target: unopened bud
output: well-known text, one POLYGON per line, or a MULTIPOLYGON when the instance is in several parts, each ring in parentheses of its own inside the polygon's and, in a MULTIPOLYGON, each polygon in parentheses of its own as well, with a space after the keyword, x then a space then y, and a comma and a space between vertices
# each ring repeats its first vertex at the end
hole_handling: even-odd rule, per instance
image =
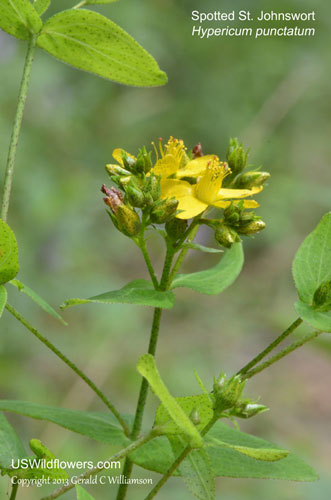
POLYGON ((122 167, 117 165, 109 164, 107 164, 105 168, 109 175, 114 176, 125 176, 130 175, 130 172, 122 167))
POLYGON ((253 220, 253 221, 249 223, 239 227, 237 230, 239 234, 247 235, 251 235, 256 233, 264 229, 265 229, 266 226, 265 222, 259 219, 260 220, 253 220))
POLYGON ((267 406, 260 404, 254 403, 250 403, 250 402, 246 404, 244 403, 239 405, 231 411, 231 415, 240 418, 250 418, 259 414, 260 413, 270 410, 267 406))
POLYGON ((125 191, 127 195, 129 201, 132 206, 140 208, 144 206, 145 199, 142 190, 137 186, 135 182, 131 179, 131 181, 125 187, 125 191))
POLYGON ((213 388, 214 392, 215 400, 215 411, 219 412, 235 407, 243 391, 246 382, 242 380, 240 375, 235 375, 227 381, 225 379, 220 387, 219 380, 215 383, 213 388))
POLYGON ((217 229, 215 233, 215 240, 221 245, 227 248, 231 248, 232 244, 240 241, 240 239, 236 231, 230 227, 229 227, 225 225, 220 225, 217 229))
POLYGON ((179 201, 174 198, 168 198, 156 204, 154 208, 152 209, 150 214, 150 218, 153 223, 161 224, 165 222, 175 215, 177 210, 178 205, 179 201))
POLYGON ((189 417, 193 424, 195 425, 199 425, 201 422, 200 414, 196 408, 194 408, 191 412, 189 417))
POLYGON ((123 164, 126 170, 127 170, 130 172, 134 172, 134 170, 136 163, 136 159, 130 156, 124 151, 121 152, 121 153, 123 164))
POLYGON ((123 202, 124 198, 122 193, 117 189, 113 187, 109 188, 108 189, 104 184, 100 190, 107 196, 104 199, 104 201, 111 210, 110 216, 113 221, 116 228, 120 231, 127 236, 132 237, 138 234, 140 230, 141 224, 140 219, 137 213, 123 202))
POLYGON ((232 138, 234 139, 230 139, 229 145, 227 153, 227 161, 232 173, 235 175, 241 172, 245 168, 247 161, 248 155, 248 151, 245 152, 242 144, 240 144, 236 138, 232 138))
POLYGON ((182 237, 186 230, 188 225, 187 220, 183 219, 174 218, 166 222, 165 227, 167 234, 173 241, 176 241, 182 237))
POLYGON ((153 201, 158 201, 161 195, 161 176, 157 176, 152 173, 147 179, 147 181, 144 190, 145 193, 149 193, 153 201))
POLYGON ((197 143, 194 147, 192 151, 193 155, 194 158, 198 158, 203 156, 203 152, 201 143, 197 143))
POLYGON ((322 312, 327 312, 331 310, 331 281, 326 281, 321 284, 317 289, 314 294, 312 307, 317 311, 322 312))
POLYGON ((250 171, 252 172, 247 172, 242 174, 236 179, 235 184, 235 188, 242 189, 249 189, 253 187, 259 187, 261 186, 269 179, 270 175, 268 172, 250 171))

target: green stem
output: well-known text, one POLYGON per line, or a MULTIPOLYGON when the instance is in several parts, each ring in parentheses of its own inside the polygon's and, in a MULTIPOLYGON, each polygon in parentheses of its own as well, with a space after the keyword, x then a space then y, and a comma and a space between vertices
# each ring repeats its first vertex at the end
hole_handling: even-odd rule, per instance
POLYGON ((245 374, 268 354, 273 350, 285 339, 299 326, 300 326, 303 321, 301 318, 297 318, 282 334, 265 349, 260 353, 252 360, 243 367, 237 374, 245 374))
POLYGON ((14 483, 12 488, 11 495, 9 500, 15 500, 17 495, 18 487, 19 485, 16 483, 14 483))
MULTIPOLYGON (((191 446, 187 446, 174 462, 163 477, 159 481, 145 498, 145 500, 152 500, 163 486, 173 474, 179 466, 192 450, 191 446)), ((202 428, 201 435, 203 436, 209 432, 209 431, 217 421, 219 417, 215 415, 203 429, 202 428)))
POLYGON ((257 374, 261 372, 273 364, 289 354, 303 345, 312 340, 324 332, 319 331, 315 331, 305 336, 300 340, 293 343, 286 348, 281 351, 277 354, 273 356, 268 360, 262 363, 255 368, 249 371, 244 374, 244 379, 248 379, 257 374))
POLYGON ((143 230, 140 235, 138 241, 138 245, 141 250, 148 270, 155 289, 158 289, 159 285, 157 277, 156 277, 152 263, 147 249, 146 242, 144 235, 144 230, 143 230))
POLYGON ((39 340, 47 347, 70 368, 86 383, 103 402, 114 415, 117 419, 121 425, 126 435, 129 435, 130 431, 126 423, 120 414, 99 388, 95 385, 93 381, 87 376, 71 361, 58 349, 46 338, 23 317, 18 311, 8 303, 6 305, 6 309, 22 324, 39 340))
POLYGON ((8 213, 14 170, 17 147, 22 120, 27 94, 31 70, 37 38, 37 35, 32 35, 29 42, 25 62, 19 93, 17 106, 10 143, 3 187, 2 192, 2 203, 0 216, 2 220, 6 221, 8 213))
MULTIPOLYGON (((132 431, 130 437, 136 440, 140 432, 148 393, 148 381, 143 377, 142 379, 134 421, 132 431)), ((162 308, 155 308, 154 312, 149 344, 148 351, 149 354, 155 355, 157 344, 162 312, 162 308)), ((168 288, 170 282, 169 279, 172 261, 175 251, 172 245, 168 244, 167 249, 164 266, 160 283, 158 287, 159 290, 164 291, 168 288)), ((128 457, 125 461, 122 473, 124 477, 129 478, 132 474, 133 463, 128 457)), ((118 489, 117 500, 124 500, 127 492, 128 484, 121 484, 118 489)))
MULTIPOLYGON (((171 283, 175 277, 182 263, 185 258, 189 248, 185 248, 183 249, 182 249, 175 263, 171 272, 169 280, 170 282, 171 283)), ((199 228, 199 224, 198 221, 193 221, 188 231, 185 235, 184 241, 185 241, 186 237, 189 242, 193 241, 197 233, 199 228)), ((182 241, 179 243, 182 244, 182 241)))
MULTIPOLYGON (((95 467, 92 469, 90 469, 77 477, 75 477, 75 481, 65 485, 61 487, 56 490, 50 495, 41 499, 42 500, 53 500, 74 488, 77 483, 78 485, 80 481, 84 482, 83 480, 88 478, 93 475, 98 473, 105 469, 105 467, 95 467)), ((140 438, 132 443, 127 447, 116 453, 103 462, 105 463, 110 462, 117 461, 122 459, 149 441, 156 437, 156 434, 152 431, 147 435, 140 438)))

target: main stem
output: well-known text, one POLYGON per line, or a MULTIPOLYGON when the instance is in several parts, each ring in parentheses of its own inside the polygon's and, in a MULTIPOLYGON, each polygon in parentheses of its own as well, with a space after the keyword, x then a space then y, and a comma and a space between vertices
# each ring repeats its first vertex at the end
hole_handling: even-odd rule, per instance
POLYGON ((17 493, 18 489, 18 485, 19 484, 15 483, 12 488, 11 495, 9 500, 15 500, 16 498, 17 493))
POLYGON ((123 418, 111 402, 107 398, 103 393, 94 383, 90 378, 86 375, 70 360, 58 349, 45 337, 24 318, 14 307, 7 303, 5 307, 18 321, 22 324, 39 340, 47 347, 70 368, 86 383, 103 402, 113 414, 121 425, 126 435, 129 435, 130 431, 126 423, 123 418))
MULTIPOLYGON (((148 381, 143 377, 141 384, 132 431, 130 436, 133 440, 137 439, 141 429, 143 416, 148 393, 148 381)), ((155 355, 162 313, 162 308, 155 308, 154 312, 149 344, 148 351, 149 354, 155 355)), ((167 244, 167 251, 164 266, 160 283, 158 287, 159 291, 164 291, 168 288, 171 266, 175 250, 171 244, 167 244)), ((123 469, 123 476, 127 478, 131 476, 133 466, 133 462, 128 458, 126 458, 123 469)), ((117 500, 125 500, 128 484, 121 484, 118 490, 117 500)))
POLYGON ((4 182, 2 193, 2 201, 0 218, 5 221, 7 220, 13 178, 16 153, 19 136, 27 94, 31 70, 36 45, 37 35, 33 34, 30 39, 27 51, 23 73, 19 92, 17 109, 15 116, 9 149, 4 182))

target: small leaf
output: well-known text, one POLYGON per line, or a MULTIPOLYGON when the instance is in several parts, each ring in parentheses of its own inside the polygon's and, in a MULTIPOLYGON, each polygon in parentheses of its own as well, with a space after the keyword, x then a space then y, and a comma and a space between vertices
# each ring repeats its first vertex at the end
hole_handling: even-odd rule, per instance
POLYGON ((90 303, 101 303, 108 304, 117 303, 142 305, 169 309, 173 307, 175 300, 174 294, 170 291, 163 292, 155 290, 151 282, 144 280, 134 280, 123 287, 122 289, 105 293, 86 299, 79 299, 75 298, 67 300, 60 307, 63 309, 75 305, 90 303))
POLYGON ((0 400, 0 410, 4 411, 17 413, 32 418, 39 420, 45 420, 56 424, 72 431, 86 436, 97 441, 110 444, 127 445, 130 443, 129 439, 125 436, 123 431, 116 419, 110 413, 94 412, 88 412, 48 406, 22 401, 0 400))
MULTIPOLYGON (((263 461, 250 457, 230 448, 208 446, 206 450, 210 458, 215 476, 225 477, 242 478, 276 479, 300 481, 314 481, 318 479, 317 473, 295 454, 291 453, 284 459, 274 462, 263 461)), ((176 458, 168 440, 164 435, 145 444, 130 455, 131 459, 138 465, 146 469, 165 474, 176 458)), ((267 441, 231 428, 221 422, 217 422, 205 437, 218 439, 230 445, 263 449, 277 449, 276 445, 267 441)))
MULTIPOLYGON (((213 416, 213 405, 210 396, 205 394, 195 396, 179 397, 175 398, 177 403, 188 417, 195 409, 199 415, 200 423, 195 426, 200 432, 209 422, 213 416)), ((165 406, 162 404, 157 408, 154 425, 157 426, 162 426, 162 433, 169 435, 177 435, 180 431, 178 426, 171 418, 165 406)))
POLYGON ((9 281, 14 278, 17 274, 19 269, 18 258, 18 251, 16 238, 13 232, 10 228, 4 221, 0 219, 0 285, 5 283, 9 281))
POLYGON ((8 422, 4 415, 0 413, 0 468, 8 468, 11 464, 12 460, 16 461, 17 460, 25 457, 26 455, 23 445, 12 427, 8 422))
POLYGON ((225 252, 221 249, 218 249, 204 246, 204 245, 199 244, 190 242, 187 242, 182 245, 183 248, 186 248, 201 251, 207 253, 221 253, 225 252))
POLYGON ((207 270, 188 274, 179 274, 173 281, 171 288, 185 287, 206 294, 218 294, 232 284, 240 273, 243 265, 244 257, 241 243, 235 243, 230 249, 226 251, 219 263, 215 266, 207 270))
POLYGON ((44 13, 46 12, 50 5, 50 0, 34 0, 33 5, 33 6, 36 11, 40 16, 44 13))
POLYGON ((313 301, 314 294, 321 284, 331 279, 331 212, 328 212, 322 219, 313 232, 308 235, 300 247, 293 261, 293 275, 298 293, 302 302, 311 305, 313 301))
POLYGON ((0 319, 2 315, 7 302, 7 293, 6 288, 2 285, 0 285, 0 319))
POLYGON ((149 354, 145 354, 138 360, 137 369, 140 374, 146 378, 153 391, 161 401, 168 412, 170 416, 177 425, 181 432, 185 434, 189 439, 192 447, 200 447, 203 445, 203 441, 198 431, 176 400, 176 399, 172 397, 161 378, 155 363, 154 357, 149 354))
POLYGON ((290 452, 286 450, 275 449, 261 448, 252 448, 244 446, 240 446, 226 443, 222 441, 215 438, 211 438, 207 441, 210 446, 223 447, 230 448, 244 455, 246 455, 257 460, 272 462, 280 460, 287 457, 290 452))
POLYGON ((113 3, 119 0, 85 0, 85 5, 103 4, 108 4, 113 3))
POLYGON ((69 64, 76 68, 93 73, 107 79, 123 84, 137 86, 156 86, 165 84, 167 80, 166 74, 160 70, 154 58, 137 43, 133 38, 117 25, 97 12, 81 9, 71 9, 59 13, 47 20, 37 42, 39 46, 61 61, 69 64))
POLYGON ((67 324, 59 314, 43 299, 35 292, 30 288, 23 284, 23 283, 16 279, 9 281, 9 283, 16 287, 19 291, 27 295, 28 296, 38 305, 46 312, 55 318, 59 320, 62 324, 67 325, 67 324))
POLYGON ((79 485, 76 485, 76 488, 77 500, 95 500, 86 490, 79 485))
POLYGON ((313 327, 324 332, 331 332, 331 311, 323 312, 317 311, 311 306, 299 300, 296 302, 295 307, 298 314, 301 318, 313 327))
MULTIPOLYGON (((205 449, 198 449, 192 451, 183 462, 179 465, 179 473, 183 478, 187 487, 192 494, 201 500, 215 500, 215 489, 214 474, 209 456, 205 449)), ((175 438, 173 437, 168 441, 170 441, 174 454, 177 458, 181 454, 185 447, 185 443, 179 437, 175 438)))
POLYGON ((30 38, 31 33, 38 33, 42 26, 42 22, 36 11, 28 0, 0 0, 0 28, 6 32, 20 39, 26 40, 30 38))

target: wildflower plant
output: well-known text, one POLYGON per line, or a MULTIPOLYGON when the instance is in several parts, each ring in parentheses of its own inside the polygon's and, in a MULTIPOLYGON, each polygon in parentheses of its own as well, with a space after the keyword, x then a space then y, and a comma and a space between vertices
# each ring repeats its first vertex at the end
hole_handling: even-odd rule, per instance
MULTIPOLYGON (((50 422, 118 449, 107 461, 122 460, 125 480, 116 493, 107 491, 107 499, 113 494, 118 500, 125 499, 134 464, 159 473, 161 477, 148 494, 145 500, 154 498, 172 475, 183 478, 192 495, 202 500, 215 499, 214 478, 218 476, 285 479, 310 482, 317 478, 316 472, 293 453, 261 439, 233 428, 227 423, 258 416, 269 409, 259 399, 246 395, 246 386, 249 379, 324 332, 331 332, 331 213, 326 214, 300 247, 293 261, 293 275, 298 294, 296 309, 298 318, 268 346, 234 374, 216 373, 212 385, 205 384, 196 372, 197 394, 178 397, 172 395, 173 390, 165 385, 155 360, 163 310, 175 307, 176 289, 182 287, 208 295, 220 294, 236 280, 244 264, 244 238, 257 235, 266 226, 259 213, 258 197, 270 175, 247 164, 248 153, 237 139, 231 139, 226 154, 220 158, 217 153, 205 154, 200 143, 188 150, 181 139, 160 140, 150 148, 142 146, 134 155, 118 148, 113 151, 114 162, 105 165, 108 178, 101 188, 110 225, 109 232, 118 231, 138 248, 146 262, 146 275, 118 289, 87 298, 75 298, 64 301, 62 308, 91 303, 113 304, 118 303, 141 305, 154 308, 149 344, 146 353, 137 360, 137 376, 141 376, 141 385, 135 411, 132 416, 123 415, 117 407, 91 379, 7 301, 7 287, 13 286, 27 295, 45 311, 64 323, 62 316, 34 291, 16 278, 19 271, 17 240, 7 221, 16 149, 34 51, 39 46, 59 59, 76 67, 122 83, 134 85, 157 85, 165 83, 166 77, 152 57, 119 27, 101 15, 80 7, 112 1, 84 0, 73 8, 53 16, 44 22, 40 17, 50 4, 47 0, 0 0, 0 25, 8 33, 29 43, 3 187, 0 227, 0 315, 6 310, 80 377, 108 408, 107 414, 52 407, 25 401, 0 400, 0 410, 50 422), (221 253, 219 261, 213 268, 187 274, 179 272, 189 250, 200 252, 202 262, 205 253, 221 253), (146 240, 152 231, 164 240, 164 265, 160 276, 156 273, 146 240), (146 430, 143 420, 149 389, 159 401, 152 428, 146 430), (297 339, 275 354, 274 349, 297 329, 304 321, 312 327, 312 332, 297 339), (202 225, 214 234, 215 245, 209 248, 193 241, 202 225)), ((56 458, 50 450, 36 438, 31 440, 30 447, 35 456, 44 460, 44 467, 11 467, 12 463, 28 456, 20 439, 4 415, 0 413, 0 470, 4 478, 29 479, 45 478, 62 482, 61 486, 45 496, 43 500, 56 499, 75 487, 78 500, 95 498, 77 485, 60 466, 47 467, 56 458)), ((81 474, 82 481, 104 470, 100 465, 81 474)), ((25 497, 14 480, 10 500, 25 497)))

